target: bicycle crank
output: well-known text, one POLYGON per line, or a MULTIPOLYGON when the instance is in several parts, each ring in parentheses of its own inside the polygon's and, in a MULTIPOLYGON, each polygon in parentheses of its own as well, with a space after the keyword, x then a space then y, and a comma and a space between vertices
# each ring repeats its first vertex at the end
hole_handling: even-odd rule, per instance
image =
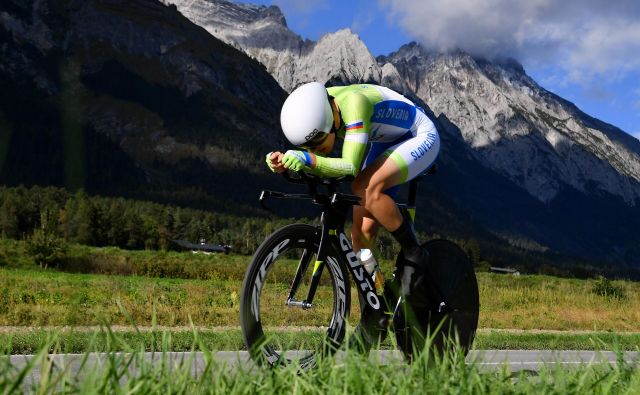
POLYGON ((298 301, 292 298, 291 298, 287 300, 285 304, 288 306, 293 307, 300 307, 303 309, 309 309, 313 306, 312 304, 305 301, 298 301))

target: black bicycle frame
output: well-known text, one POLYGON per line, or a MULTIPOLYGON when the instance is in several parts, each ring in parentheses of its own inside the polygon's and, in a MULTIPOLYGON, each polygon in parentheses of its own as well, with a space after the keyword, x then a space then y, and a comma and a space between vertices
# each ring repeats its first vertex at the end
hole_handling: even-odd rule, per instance
POLYGON ((318 287, 326 261, 329 257, 329 250, 331 243, 341 251, 353 278, 357 285, 358 292, 374 310, 381 308, 380 300, 376 294, 373 280, 353 251, 349 238, 344 234, 344 229, 348 211, 351 206, 359 204, 360 199, 356 196, 336 192, 338 183, 345 179, 331 180, 321 179, 302 174, 300 179, 285 176, 289 181, 300 184, 307 183, 309 190, 309 194, 288 194, 274 191, 264 190, 260 197, 261 204, 265 209, 264 200, 270 197, 289 199, 298 199, 311 200, 322 207, 321 223, 318 248, 308 292, 305 300, 299 301, 295 297, 304 276, 310 265, 312 255, 311 251, 305 250, 300 258, 296 272, 292 282, 286 305, 307 309, 313 307, 313 300, 318 287), (318 192, 318 185, 325 185, 328 190, 326 194, 318 192))
MULTIPOLYGON (((322 206, 320 238, 309 289, 305 300, 299 301, 295 299, 295 295, 309 266, 313 254, 308 250, 304 251, 300 259, 290 290, 287 300, 287 305, 307 309, 313 307, 313 302, 328 255, 328 251, 331 244, 335 245, 343 255, 360 296, 375 310, 381 309, 382 305, 376 292, 372 277, 366 270, 354 252, 348 237, 343 233, 349 208, 354 205, 358 205, 360 200, 357 196, 335 192, 338 183, 345 179, 329 180, 312 177, 303 173, 299 174, 300 178, 293 178, 285 172, 284 174, 288 181, 300 184, 307 183, 309 190, 309 194, 289 194, 273 191, 263 190, 259 200, 265 209, 264 200, 270 197, 290 199, 301 199, 310 200, 322 206), (327 194, 318 193, 318 185, 324 185, 329 190, 327 194)), ((412 180, 409 185, 409 191, 408 204, 397 204, 403 217, 407 220, 414 222, 417 185, 420 179, 427 175, 435 172, 434 165, 429 170, 412 180)))

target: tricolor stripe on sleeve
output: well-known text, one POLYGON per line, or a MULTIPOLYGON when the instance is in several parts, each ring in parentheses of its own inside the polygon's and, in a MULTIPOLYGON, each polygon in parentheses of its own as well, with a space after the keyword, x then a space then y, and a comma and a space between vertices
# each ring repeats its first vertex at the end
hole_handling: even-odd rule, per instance
POLYGON ((357 143, 366 144, 368 140, 368 134, 366 133, 347 133, 344 138, 344 142, 348 141, 357 143))
POLYGON ((357 121, 359 122, 354 122, 346 125, 345 127, 346 131, 351 131, 355 130, 362 129, 364 128, 364 124, 363 121, 357 121))

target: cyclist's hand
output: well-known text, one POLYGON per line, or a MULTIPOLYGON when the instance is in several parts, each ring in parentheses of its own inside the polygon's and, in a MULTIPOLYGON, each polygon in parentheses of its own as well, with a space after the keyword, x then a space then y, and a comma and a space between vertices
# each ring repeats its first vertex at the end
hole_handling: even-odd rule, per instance
POLYGON ((265 160, 267 165, 272 172, 277 173, 281 173, 286 170, 282 162, 282 157, 283 159, 284 154, 278 151, 274 152, 267 153, 265 160))
POLYGON ((284 155, 282 159, 285 168, 291 170, 296 171, 300 171, 306 166, 311 166, 311 158, 310 154, 304 151, 292 150, 288 150, 284 155))

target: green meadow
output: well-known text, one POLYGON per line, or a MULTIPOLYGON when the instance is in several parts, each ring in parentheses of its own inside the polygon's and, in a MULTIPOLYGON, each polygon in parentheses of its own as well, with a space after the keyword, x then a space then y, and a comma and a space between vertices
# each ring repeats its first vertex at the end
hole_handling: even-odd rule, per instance
MULTIPOLYGON (((182 339, 192 326, 198 328, 214 349, 237 349, 243 347, 238 327, 240 285, 250 257, 241 255, 208 255, 174 252, 128 251, 115 248, 98 248, 74 245, 68 252, 71 262, 64 268, 40 268, 23 252, 23 242, 1 240, 0 245, 0 301, 0 340, 14 352, 35 351, 50 331, 58 332, 66 351, 81 351, 95 333, 100 344, 99 326, 120 326, 125 337, 148 350, 152 342, 149 327, 158 326, 175 333, 176 339, 182 339), (133 326, 140 328, 142 333, 137 333, 133 326)), ((640 343, 640 283, 627 281, 609 281, 606 285, 617 292, 609 293, 596 292, 602 280, 585 280, 536 275, 509 276, 478 272, 481 308, 476 348, 572 348, 587 349, 617 345, 630 350, 640 343)), ((307 314, 297 323, 304 331, 291 327, 288 314, 278 315, 279 309, 270 314, 271 324, 279 327, 292 345, 303 341, 317 331, 319 340, 326 313, 320 305, 317 314, 307 314)), ((190 347, 187 341, 177 341, 180 350, 190 347)), ((383 262, 383 270, 390 274, 390 262, 383 262)), ((350 324, 355 325, 358 319, 357 314, 351 314, 350 324)), ((352 312, 355 308, 356 294, 352 289, 352 312)), ((322 284, 318 292, 330 292, 328 286, 322 284)), ((288 269, 283 269, 283 279, 291 278, 288 269)), ((272 288, 265 287, 266 298, 272 288)))

